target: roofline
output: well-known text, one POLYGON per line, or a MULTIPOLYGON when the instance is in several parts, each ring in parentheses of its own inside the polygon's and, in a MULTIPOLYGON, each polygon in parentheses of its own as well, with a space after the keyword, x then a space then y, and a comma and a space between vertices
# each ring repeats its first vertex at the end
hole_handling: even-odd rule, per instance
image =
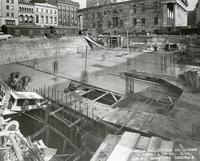
POLYGON ((64 3, 74 5, 76 5, 80 7, 80 4, 77 2, 71 1, 65 2, 61 0, 58 0, 57 3, 64 3))
POLYGON ((38 5, 41 6, 39 5, 46 7, 51 7, 54 8, 52 7, 58 8, 56 7, 58 6, 47 3, 34 3, 34 5, 38 5), (45 6, 45 4, 48 4, 48 6, 45 6))

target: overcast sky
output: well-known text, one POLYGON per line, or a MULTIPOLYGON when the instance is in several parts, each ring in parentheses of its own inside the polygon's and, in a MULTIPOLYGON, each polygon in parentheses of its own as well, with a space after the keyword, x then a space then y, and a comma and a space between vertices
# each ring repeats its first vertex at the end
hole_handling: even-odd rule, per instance
MULTIPOLYGON (((197 0, 188 0, 189 4, 189 10, 193 10, 197 2, 197 0)), ((86 0, 72 0, 78 2, 79 2, 80 6, 80 8, 85 8, 86 6, 86 0)))

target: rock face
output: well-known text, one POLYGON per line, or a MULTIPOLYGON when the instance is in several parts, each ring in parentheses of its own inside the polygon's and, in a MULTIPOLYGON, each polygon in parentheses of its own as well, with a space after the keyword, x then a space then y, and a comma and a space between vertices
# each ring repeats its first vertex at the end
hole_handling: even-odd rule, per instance
POLYGON ((85 46, 87 46, 87 43, 83 38, 79 37, 67 37, 69 38, 64 38, 56 40, 50 39, 46 39, 42 38, 38 39, 18 38, 12 38, 14 39, 7 41, 9 42, 2 42, 0 45, 0 57, 1 55, 0 63, 1 65, 18 61, 22 61, 29 60, 37 58, 43 58, 63 55, 76 53, 80 51, 84 51, 85 50, 85 46))
POLYGON ((198 71, 186 71, 188 72, 184 72, 184 73, 179 75, 178 77, 180 82, 186 86, 188 86, 191 90, 191 92, 200 92, 200 78, 198 74, 198 71))

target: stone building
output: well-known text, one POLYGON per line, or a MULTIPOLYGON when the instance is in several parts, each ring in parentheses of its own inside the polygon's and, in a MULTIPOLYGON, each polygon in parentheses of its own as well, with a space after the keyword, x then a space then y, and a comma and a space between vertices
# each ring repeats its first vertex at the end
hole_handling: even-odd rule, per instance
POLYGON ((42 27, 54 26, 58 26, 58 10, 57 6, 46 3, 34 3, 35 14, 34 18, 35 16, 35 24, 42 27))
POLYGON ((79 8, 79 3, 69 0, 48 0, 48 3, 55 5, 59 6, 58 7, 58 24, 59 26, 68 27, 78 27, 78 16, 77 11, 79 8))
POLYGON ((107 5, 108 4, 117 2, 117 0, 87 0, 86 3, 86 7, 88 8, 89 7, 93 7, 103 5, 107 5))
POLYGON ((156 30, 160 30, 162 28, 171 28, 183 26, 187 26, 187 8, 188 4, 187 0, 130 0, 132 1, 127 1, 92 7, 79 10, 80 17, 83 17, 83 30, 88 30, 89 33, 97 34, 101 33, 102 34, 120 34, 130 32, 152 32, 156 30))
POLYGON ((35 16, 34 11, 35 13, 34 8, 34 4, 26 0, 19 0, 19 9, 18 13, 19 19, 19 25, 33 25, 35 23, 34 19, 34 17, 35 19, 34 14, 35 16))
POLYGON ((5 25, 18 25, 18 0, 0 0, 0 26, 5 25))

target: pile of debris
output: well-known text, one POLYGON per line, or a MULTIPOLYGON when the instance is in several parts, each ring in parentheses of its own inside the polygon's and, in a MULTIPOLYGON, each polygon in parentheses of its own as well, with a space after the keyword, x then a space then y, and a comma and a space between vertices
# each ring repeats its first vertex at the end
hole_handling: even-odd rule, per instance
POLYGON ((10 121, 10 119, 4 120, 1 116, 0 118, 0 160, 3 161, 47 161, 51 160, 56 153, 57 150, 46 147, 42 140, 32 142, 30 138, 25 138, 22 134, 19 129, 19 123, 16 121, 10 121))

